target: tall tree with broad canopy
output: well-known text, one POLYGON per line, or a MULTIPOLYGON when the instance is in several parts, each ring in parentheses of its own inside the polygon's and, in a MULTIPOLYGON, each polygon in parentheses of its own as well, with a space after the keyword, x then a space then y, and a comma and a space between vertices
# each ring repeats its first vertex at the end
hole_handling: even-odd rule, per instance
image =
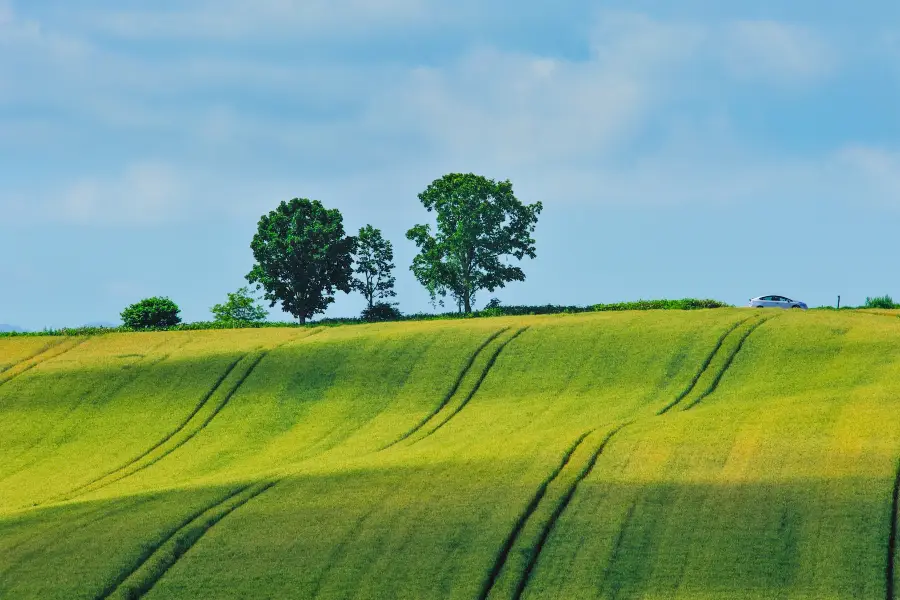
POLYGON ((376 299, 385 299, 396 296, 394 289, 395 279, 391 271, 396 267, 393 263, 393 251, 391 242, 383 238, 382 231, 368 224, 361 228, 357 237, 356 256, 356 266, 355 271, 357 275, 352 284, 355 289, 363 294, 367 301, 369 310, 373 308, 376 299))
POLYGON ((355 238, 345 235, 341 213, 336 209, 327 209, 317 200, 295 198, 287 202, 281 202, 277 209, 260 218, 257 232, 252 239, 251 246, 256 263, 246 277, 249 282, 265 290, 264 298, 270 301, 270 308, 280 301, 282 308, 303 323, 317 313, 323 312, 334 300, 335 290, 350 293, 352 280, 352 254, 355 248, 355 238))
POLYGON ((449 293, 463 312, 470 313, 476 292, 483 289, 493 291, 512 281, 524 281, 525 275, 521 268, 509 265, 504 257, 512 256, 521 261, 525 256, 535 258, 535 241, 531 236, 542 208, 541 202, 525 205, 516 198, 509 180, 499 182, 477 175, 452 173, 434 181, 418 197, 428 211, 436 211, 437 228, 433 236, 429 225, 416 225, 407 232, 407 238, 416 243, 420 251, 413 261, 411 271, 430 293, 433 302, 440 301, 449 293))

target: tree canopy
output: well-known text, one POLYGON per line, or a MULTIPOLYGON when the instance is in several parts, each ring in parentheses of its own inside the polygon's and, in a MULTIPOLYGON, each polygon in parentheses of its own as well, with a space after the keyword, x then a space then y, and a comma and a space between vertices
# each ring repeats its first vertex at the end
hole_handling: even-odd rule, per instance
POLYGON ((232 293, 227 293, 227 302, 220 304, 216 304, 210 309, 214 316, 214 320, 219 323, 252 322, 257 322, 265 320, 267 313, 265 309, 257 304, 257 300, 252 296, 248 287, 244 286, 232 293))
POLYGON ((381 231, 369 224, 361 228, 357 237, 355 277, 352 284, 355 289, 363 294, 367 301, 369 310, 373 308, 377 299, 385 299, 396 296, 394 289, 395 279, 391 271, 396 267, 393 263, 393 250, 391 241, 384 239, 381 231))
POLYGON ((178 314, 181 310, 173 301, 166 297, 151 297, 144 299, 125 308, 120 315, 123 321, 124 326, 133 329, 143 329, 174 326, 182 321, 178 314))
POLYGON ((416 225, 407 232, 407 238, 415 242, 420 251, 410 269, 429 292, 433 301, 440 301, 449 293, 462 311, 471 312, 476 292, 483 289, 493 291, 512 281, 524 281, 525 275, 520 267, 508 265, 508 257, 519 259, 535 257, 535 240, 531 237, 543 205, 539 202, 526 206, 516 198, 509 180, 497 182, 479 175, 452 173, 434 181, 418 197, 427 210, 436 212, 437 227, 433 236, 430 225, 416 225))
POLYGON ((355 239, 345 235, 341 213, 336 209, 327 209, 317 200, 295 198, 287 202, 281 202, 277 208, 259 219, 257 232, 252 239, 251 246, 256 263, 246 277, 249 282, 264 290, 264 296, 272 307, 279 301, 283 309, 303 323, 314 315, 324 311, 334 300, 335 291, 350 292, 352 279, 352 253, 355 247, 355 239))

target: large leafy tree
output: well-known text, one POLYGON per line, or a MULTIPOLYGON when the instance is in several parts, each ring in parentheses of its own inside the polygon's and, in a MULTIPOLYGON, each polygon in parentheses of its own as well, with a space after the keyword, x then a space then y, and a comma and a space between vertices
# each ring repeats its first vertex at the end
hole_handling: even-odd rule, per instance
POLYGON ((508 258, 535 258, 535 240, 531 237, 543 205, 539 202, 526 206, 516 198, 509 180, 497 182, 479 175, 452 173, 434 181, 418 197, 427 210, 436 212, 437 226, 433 236, 429 225, 416 225, 407 232, 407 238, 415 242, 420 251, 413 261, 411 269, 416 277, 426 288, 434 301, 441 301, 449 293, 462 311, 471 312, 476 292, 483 289, 493 291, 512 281, 524 281, 525 275, 521 268, 508 264, 508 258))
POLYGON ((179 315, 180 309, 174 302, 167 297, 160 297, 156 296, 144 299, 125 308, 120 315, 123 321, 124 326, 133 329, 143 329, 174 326, 181 322, 179 315))
POLYGON ((256 263, 246 277, 249 282, 265 290, 264 297, 270 301, 270 307, 281 301, 282 308, 303 323, 317 313, 323 312, 334 300, 335 290, 350 293, 352 278, 352 256, 356 239, 345 235, 341 213, 336 209, 327 209, 317 200, 295 198, 287 202, 281 202, 277 209, 260 218, 251 246, 256 263))
POLYGON ((374 307, 376 299, 386 300, 397 295, 394 290, 395 278, 391 273, 394 268, 393 259, 393 250, 391 241, 384 239, 381 231, 369 224, 361 228, 357 237, 355 278, 352 284, 354 289, 363 294, 367 301, 369 310, 374 307))

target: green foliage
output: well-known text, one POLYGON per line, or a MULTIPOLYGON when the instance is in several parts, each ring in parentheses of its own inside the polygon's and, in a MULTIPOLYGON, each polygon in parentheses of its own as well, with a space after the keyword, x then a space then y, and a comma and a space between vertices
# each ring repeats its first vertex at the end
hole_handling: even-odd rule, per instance
POLYGON ((402 313, 392 304, 384 302, 378 302, 370 306, 366 307, 362 312, 361 319, 366 322, 396 321, 402 319, 402 313))
POLYGON ((356 252, 356 266, 355 271, 357 276, 352 283, 352 287, 363 294, 367 301, 369 309, 373 309, 376 299, 385 299, 396 296, 394 289, 395 279, 391 271, 396 267, 393 263, 393 251, 391 242, 383 238, 382 232, 371 225, 367 225, 360 229, 357 239, 356 252))
POLYGON ((267 316, 266 310, 257 304, 249 289, 245 286, 240 288, 235 292, 227 294, 227 301, 222 304, 216 304, 210 309, 214 317, 214 322, 232 325, 243 323, 250 323, 263 321, 267 316))
POLYGON ((893 309, 900 307, 895 303, 890 295, 883 295, 885 296, 873 297, 867 297, 863 308, 893 309))
POLYGON ((265 290, 264 297, 270 301, 270 307, 281 301, 282 309, 298 318, 301 324, 314 315, 324 311, 334 300, 335 290, 350 293, 352 281, 352 255, 355 245, 355 239, 345 235, 341 213, 336 209, 327 209, 317 200, 295 198, 287 202, 281 202, 277 209, 260 218, 251 246, 256 263, 246 277, 248 281, 265 290))
POLYGON ((132 329, 147 329, 173 326, 181 322, 179 315, 180 309, 173 301, 166 297, 150 297, 142 300, 125 308, 120 315, 125 327, 132 329))
POLYGON ((531 236, 542 208, 540 201, 526 206, 513 195, 512 184, 508 181, 497 182, 478 175, 451 173, 433 182, 418 197, 427 210, 436 212, 437 228, 433 236, 430 225, 416 225, 407 232, 407 238, 415 242, 420 251, 413 261, 411 268, 416 277, 428 291, 433 302, 441 304, 448 293, 452 296, 461 312, 469 313, 477 291, 484 289, 493 291, 512 281, 524 281, 525 275, 521 268, 509 265, 504 259, 511 256, 519 260, 535 257, 535 241, 531 236))

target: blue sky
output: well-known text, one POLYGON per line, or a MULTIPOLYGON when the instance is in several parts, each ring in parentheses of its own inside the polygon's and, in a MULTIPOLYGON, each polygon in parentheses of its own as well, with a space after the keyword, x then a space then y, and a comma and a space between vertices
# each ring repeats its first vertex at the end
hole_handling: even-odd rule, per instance
MULTIPOLYGON (((862 302, 867 295, 900 292, 897 280, 900 170, 900 3, 797 1, 584 1, 286 0, 165 2, 0 0, 0 321, 34 329, 116 320, 123 306, 149 295, 167 295, 181 305, 185 320, 208 319, 210 306, 238 287, 252 264, 249 243, 260 215, 293 196, 315 198, 342 211, 349 231, 371 222, 395 243, 400 309, 429 310, 428 296, 407 270, 416 249, 404 236, 406 228, 429 219, 415 195, 444 173, 470 171, 512 182, 520 200, 545 204, 536 234, 538 259, 523 264, 528 278, 495 293, 504 303, 590 303, 643 298, 698 296, 740 303, 757 294, 779 293, 818 304, 862 302)), ((340 295, 328 315, 356 315, 363 306, 361 297, 340 295)))

